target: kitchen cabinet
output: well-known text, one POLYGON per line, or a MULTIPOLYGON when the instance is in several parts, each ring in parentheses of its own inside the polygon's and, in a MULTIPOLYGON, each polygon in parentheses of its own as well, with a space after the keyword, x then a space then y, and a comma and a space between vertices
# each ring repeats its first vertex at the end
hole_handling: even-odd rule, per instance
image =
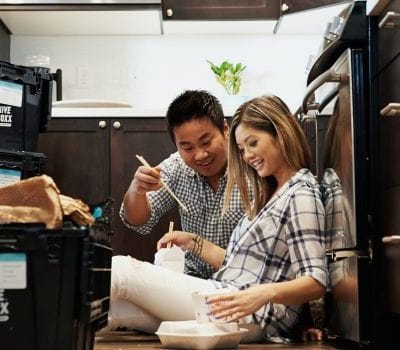
POLYGON ((38 151, 47 155, 48 159, 45 173, 53 178, 63 194, 80 199, 89 204, 94 204, 100 202, 109 197, 114 198, 114 212, 112 216, 112 225, 113 235, 110 240, 114 255, 127 254, 143 260, 152 261, 157 241, 168 229, 169 220, 173 220, 177 229, 180 222, 177 210, 171 212, 155 227, 150 235, 141 235, 126 228, 120 219, 118 213, 124 194, 130 183, 136 169, 140 164, 135 155, 139 154, 144 156, 151 165, 155 165, 176 150, 174 145, 169 136, 164 118, 90 118, 53 118, 49 123, 47 131, 39 136, 38 151))
MULTIPOLYGON (((400 91, 398 87, 400 79, 400 0, 390 1, 379 17, 377 32, 378 44, 378 70, 374 81, 377 86, 379 116, 380 120, 381 138, 382 162, 380 167, 385 175, 383 181, 383 193, 392 192, 398 187, 400 174, 400 168, 398 160, 398 148, 400 144, 397 140, 397 136, 400 131, 400 91)), ((387 217, 382 223, 385 232, 394 232, 395 228, 400 228, 400 223, 394 216, 390 219, 387 217)), ((394 205, 400 210, 400 203, 396 203, 386 197, 382 204, 387 210, 382 211, 384 216, 392 211, 389 206, 394 205)))
POLYGON ((390 2, 382 12, 379 18, 378 31, 378 60, 379 71, 378 75, 379 85, 379 107, 383 115, 400 115, 400 92, 398 87, 400 76, 400 0, 390 2), (395 107, 396 103, 398 108, 390 108, 390 106, 395 107))
POLYGON ((183 1, 179 0, 163 0, 162 4, 163 20, 228 20, 251 19, 278 19, 280 16, 280 1, 274 0, 253 0, 249 1, 243 0, 215 0, 211 1, 187 0, 183 1))
POLYGON ((377 266, 377 272, 379 289, 377 301, 380 311, 376 317, 379 321, 376 326, 377 340, 377 348, 387 348, 399 343, 397 332, 400 326, 400 304, 399 299, 400 277, 400 241, 396 237, 400 229, 400 219, 398 214, 400 209, 400 168, 398 158, 400 144, 398 136, 400 132, 400 92, 398 88, 400 76, 400 44, 399 40, 400 12, 400 0, 390 1, 377 1, 369 19, 370 55, 371 93, 370 102, 371 120, 370 131, 376 134, 376 142, 370 144, 371 154, 371 169, 373 169, 371 184, 380 184, 371 193, 373 208, 372 220, 374 232, 378 238, 378 242, 373 248, 373 252, 377 266))
POLYGON ((282 10, 286 14, 290 14, 303 11, 324 7, 335 5, 343 3, 343 1, 341 0, 304 0, 300 1, 296 0, 284 0, 286 1, 282 1, 282 10))
POLYGON ((14 35, 100 35, 140 35, 145 34, 158 35, 162 34, 161 11, 161 0, 144 0, 140 1, 132 0, 111 1, 105 0, 88 1, 82 0, 27 0, 23 1, 17 0, 0 1, 0 21, 4 23, 8 31, 14 35))
POLYGON ((163 20, 248 20, 255 19, 266 20, 279 19, 282 13, 287 14, 343 3, 341 0, 305 0, 301 1, 291 0, 282 1, 272 0, 196 0, 187 0, 183 1, 177 0, 163 0, 162 4, 163 20))
POLYGON ((9 61, 10 59, 10 34, 7 28, 1 20, 0 21, 0 60, 5 61, 9 61))
MULTIPOLYGON (((399 88, 400 74, 400 0, 389 2, 380 15, 378 27, 379 71, 377 77, 381 140, 380 144, 381 150, 381 168, 382 173, 381 184, 381 202, 382 206, 380 228, 384 236, 390 236, 400 231, 400 221, 398 213, 400 209, 400 166, 398 160, 398 152, 400 144, 398 136, 400 132, 400 92, 399 88)), ((384 244, 383 271, 384 308, 396 314, 399 318, 398 323, 400 325, 400 305, 398 294, 400 287, 400 281, 397 277, 400 273, 399 259, 400 255, 400 240, 389 240, 384 244)))
POLYGON ((396 57, 400 55, 400 39, 399 41, 400 33, 400 1, 391 1, 384 9, 379 19, 379 65, 380 69, 382 69, 386 66, 390 64, 391 60, 395 59, 396 57))

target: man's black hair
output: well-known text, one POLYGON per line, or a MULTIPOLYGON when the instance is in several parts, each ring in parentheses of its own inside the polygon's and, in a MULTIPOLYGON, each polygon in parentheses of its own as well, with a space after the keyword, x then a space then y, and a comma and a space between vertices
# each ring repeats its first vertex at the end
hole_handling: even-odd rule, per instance
POLYGON ((175 142, 174 128, 181 125, 186 122, 196 119, 208 118, 223 134, 224 126, 224 116, 222 106, 217 98, 205 90, 186 90, 172 101, 168 108, 167 115, 166 115, 169 134, 174 142, 175 142))

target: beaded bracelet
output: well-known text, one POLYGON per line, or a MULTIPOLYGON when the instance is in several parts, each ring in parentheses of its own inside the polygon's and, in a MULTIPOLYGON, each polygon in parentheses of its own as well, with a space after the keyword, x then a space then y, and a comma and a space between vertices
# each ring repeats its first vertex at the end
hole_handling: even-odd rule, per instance
POLYGON ((197 255, 200 256, 202 252, 203 244, 203 242, 204 240, 202 236, 196 235, 196 236, 192 238, 194 244, 192 252, 197 255))

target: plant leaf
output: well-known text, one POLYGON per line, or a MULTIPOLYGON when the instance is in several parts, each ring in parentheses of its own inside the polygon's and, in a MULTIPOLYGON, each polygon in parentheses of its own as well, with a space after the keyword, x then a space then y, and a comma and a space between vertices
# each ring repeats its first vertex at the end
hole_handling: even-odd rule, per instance
POLYGON ((210 66, 210 67, 214 74, 217 82, 223 86, 226 92, 230 95, 235 95, 239 93, 241 85, 241 79, 240 74, 246 67, 242 63, 232 64, 228 60, 224 60, 219 66, 208 60, 206 60, 210 66))

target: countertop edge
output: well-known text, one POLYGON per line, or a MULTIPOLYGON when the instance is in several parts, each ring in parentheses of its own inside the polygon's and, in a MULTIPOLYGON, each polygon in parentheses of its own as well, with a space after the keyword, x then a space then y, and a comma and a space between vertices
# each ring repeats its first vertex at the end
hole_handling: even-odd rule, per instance
MULTIPOLYGON (((107 107, 72 107, 68 108, 64 107, 53 107, 52 109, 51 118, 113 118, 117 117, 138 118, 147 117, 160 118, 164 118, 166 114, 156 109, 153 110, 149 109, 141 109, 122 107, 113 108, 107 107)), ((230 111, 226 111, 229 112, 224 114, 228 117, 234 114, 230 111)))

